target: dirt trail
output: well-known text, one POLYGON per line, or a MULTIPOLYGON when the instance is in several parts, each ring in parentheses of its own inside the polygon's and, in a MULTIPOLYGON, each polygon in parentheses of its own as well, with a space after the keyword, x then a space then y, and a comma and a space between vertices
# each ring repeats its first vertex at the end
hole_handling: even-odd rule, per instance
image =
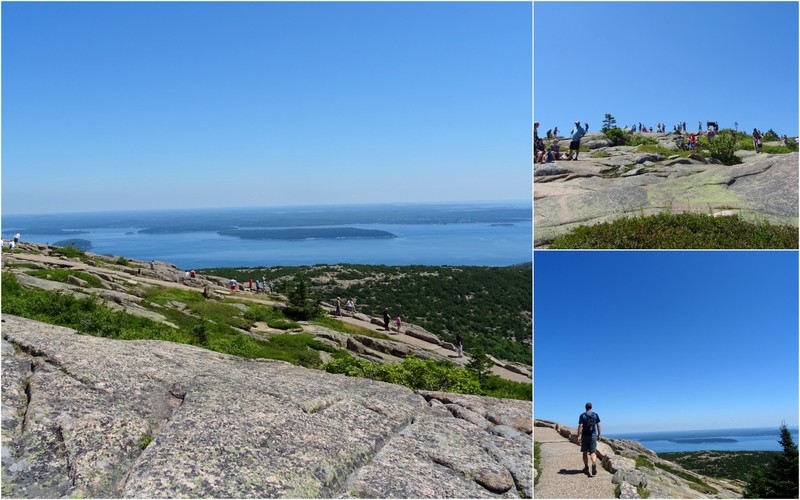
MULTIPOLYGON (((461 358, 456 357, 456 353, 420 339, 396 332, 386 332, 382 327, 351 317, 344 316, 337 318, 345 322, 386 334, 393 340, 416 346, 446 357, 455 364, 464 366, 471 360, 466 354, 461 358)), ((181 283, 137 275, 133 275, 116 269, 102 268, 103 273, 118 276, 134 283, 143 283, 202 293, 204 287, 191 286, 181 283)), ((38 254, 16 252, 12 254, 4 253, 2 256, 11 255, 16 259, 49 264, 64 267, 68 267, 77 271, 89 271, 98 269, 84 263, 38 254)), ((230 296, 242 300, 267 305, 284 305, 280 300, 264 299, 249 291, 232 293, 226 287, 215 285, 214 292, 221 295, 230 296)), ((531 379, 525 376, 495 365, 492 369, 493 373, 507 380, 520 382, 531 383, 531 379)))
POLYGON ((612 475, 603 468, 598 458, 597 476, 589 477, 582 472, 583 464, 580 449, 577 445, 564 438, 554 429, 543 427, 535 427, 534 432, 534 441, 541 443, 541 476, 535 487, 535 498, 615 498, 615 486, 611 483, 612 475))

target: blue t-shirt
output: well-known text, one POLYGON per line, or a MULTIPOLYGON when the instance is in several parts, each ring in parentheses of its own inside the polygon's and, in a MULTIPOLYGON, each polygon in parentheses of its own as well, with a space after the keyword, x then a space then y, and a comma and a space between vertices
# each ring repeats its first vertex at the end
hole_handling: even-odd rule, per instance
POLYGON ((572 131, 572 140, 575 141, 579 141, 584 134, 585 136, 585 131, 580 125, 576 125, 576 126, 572 131))
MULTIPOLYGON (((587 426, 588 416, 586 411, 580 415, 579 420, 579 426, 583 423, 583 429, 582 434, 588 434, 587 430, 587 426)), ((594 430, 592 433, 593 437, 598 435, 597 429, 598 430, 597 424, 601 421, 599 415, 594 412, 589 412, 594 415, 595 423, 594 430)))

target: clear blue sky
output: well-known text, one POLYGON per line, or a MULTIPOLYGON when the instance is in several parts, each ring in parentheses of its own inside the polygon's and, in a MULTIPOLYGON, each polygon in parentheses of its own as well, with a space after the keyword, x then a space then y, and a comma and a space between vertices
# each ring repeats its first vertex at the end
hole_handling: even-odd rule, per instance
POLYGON ((666 123, 670 129, 678 121, 687 121, 687 131, 696 129, 698 121, 718 121, 721 128, 737 128, 745 131, 774 129, 778 134, 796 135, 798 131, 798 2, 535 2, 534 9, 534 115, 543 132, 556 127, 568 134, 576 119, 590 124, 590 132, 600 130, 605 113, 611 113, 620 125, 642 122, 655 129, 658 122, 666 123))
POLYGON ((371 2, 335 3, 214 2, 2 3, 2 210, 15 213, 233 206, 530 199, 532 36, 531 3, 371 2))
POLYGON ((777 427, 785 420, 790 426, 798 424, 798 252, 722 251, 695 252, 683 251, 586 251, 582 252, 535 251, 534 259, 534 417, 559 421, 573 427, 588 400, 602 419, 604 433, 747 427, 777 427))

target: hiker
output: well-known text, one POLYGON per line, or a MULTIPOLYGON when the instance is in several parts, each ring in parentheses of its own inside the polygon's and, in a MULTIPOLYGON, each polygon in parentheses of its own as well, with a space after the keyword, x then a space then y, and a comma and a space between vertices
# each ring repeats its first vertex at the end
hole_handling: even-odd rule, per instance
POLYGON ((554 137, 558 137, 558 127, 555 127, 553 133, 554 133, 554 137))
POLYGON ((585 122, 584 125, 585 132, 588 133, 589 127, 589 126, 588 122, 585 122))
POLYGON ((694 133, 692 133, 690 134, 689 143, 689 148, 694 150, 696 138, 694 133))
POLYGON ((753 131, 752 135, 754 142, 754 146, 756 153, 760 153, 762 144, 762 136, 756 128, 754 128, 753 131))
POLYGON ((196 274, 195 270, 190 270, 190 276, 193 280, 196 276, 196 274))
POLYGON ((19 244, 21 236, 20 233, 16 233, 13 238, 13 243, 14 241, 15 246, 19 244))
POLYGON ((456 337, 457 357, 461 358, 462 357, 463 347, 463 340, 460 334, 460 333, 456 335, 456 337))
POLYGON ((581 126, 579 121, 574 121, 575 127, 571 132, 572 139, 570 144, 568 160, 572 161, 572 154, 575 150, 575 156, 574 160, 578 161, 579 150, 580 146, 580 139, 584 136, 586 132, 581 126))
POLYGON ((231 291, 231 292, 235 292, 237 287, 237 282, 235 279, 231 279, 229 280, 229 284, 231 291))
POLYGON ((385 308, 383 314, 384 326, 386 331, 390 331, 389 327, 389 323, 391 319, 388 309, 389 308, 385 308))
POLYGON ((346 309, 352 314, 354 311, 354 304, 352 299, 348 299, 346 303, 346 309))
POLYGON ((336 314, 337 316, 341 316, 341 304, 340 297, 337 297, 335 303, 336 310, 336 314))
POLYGON ((546 134, 547 139, 550 140, 552 139, 552 129, 549 129, 546 134))
POLYGON ((596 461, 596 453, 597 443, 601 438, 600 416, 593 412, 591 402, 587 402, 585 406, 586 411, 579 416, 579 422, 577 434, 578 436, 578 443, 581 447, 582 456, 585 467, 582 471, 591 477, 597 474, 596 461), (589 472, 589 467, 588 458, 590 454, 592 462, 591 475, 589 472))
POLYGON ((395 320, 397 331, 399 333, 400 333, 401 325, 401 319, 400 315, 398 315, 395 320))

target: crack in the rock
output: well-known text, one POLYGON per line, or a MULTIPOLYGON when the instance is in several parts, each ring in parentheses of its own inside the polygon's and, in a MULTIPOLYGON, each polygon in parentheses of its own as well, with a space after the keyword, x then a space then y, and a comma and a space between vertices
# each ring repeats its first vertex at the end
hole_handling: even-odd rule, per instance
MULTIPOLYGON (((94 386, 90 381, 84 380, 72 373, 62 364, 48 355, 47 353, 31 345, 27 345, 14 340, 4 334, 3 339, 19 348, 19 350, 33 358, 31 362, 33 366, 37 359, 46 364, 55 368, 64 374, 95 392, 104 392, 94 386)), ((30 371, 33 372, 34 368, 30 371)))
POLYGON ((26 398, 24 409, 20 425, 20 435, 24 434, 27 421, 27 417, 29 409, 31 404, 32 398, 32 393, 31 384, 33 375, 35 371, 35 365, 32 360, 30 363, 30 369, 29 373, 25 375, 24 382, 24 391, 26 398))
MULTIPOLYGON (((321 493, 321 498, 338 498, 346 494, 349 487, 355 480, 360 470, 369 465, 380 452, 393 438, 401 433, 407 428, 417 422, 415 414, 411 418, 403 422, 389 434, 376 441, 374 446, 370 453, 363 459, 353 464, 351 469, 340 485, 323 485, 321 493)), ((367 409, 385 416, 384 414, 366 405, 362 401, 361 406, 367 409)))
POLYGON ((72 486, 75 487, 76 485, 76 477, 77 473, 74 469, 74 465, 75 464, 71 463, 69 451, 63 434, 63 430, 60 425, 56 424, 54 428, 54 432, 57 439, 57 444, 59 448, 63 448, 63 452, 65 456, 67 472, 67 476, 70 478, 72 486))

